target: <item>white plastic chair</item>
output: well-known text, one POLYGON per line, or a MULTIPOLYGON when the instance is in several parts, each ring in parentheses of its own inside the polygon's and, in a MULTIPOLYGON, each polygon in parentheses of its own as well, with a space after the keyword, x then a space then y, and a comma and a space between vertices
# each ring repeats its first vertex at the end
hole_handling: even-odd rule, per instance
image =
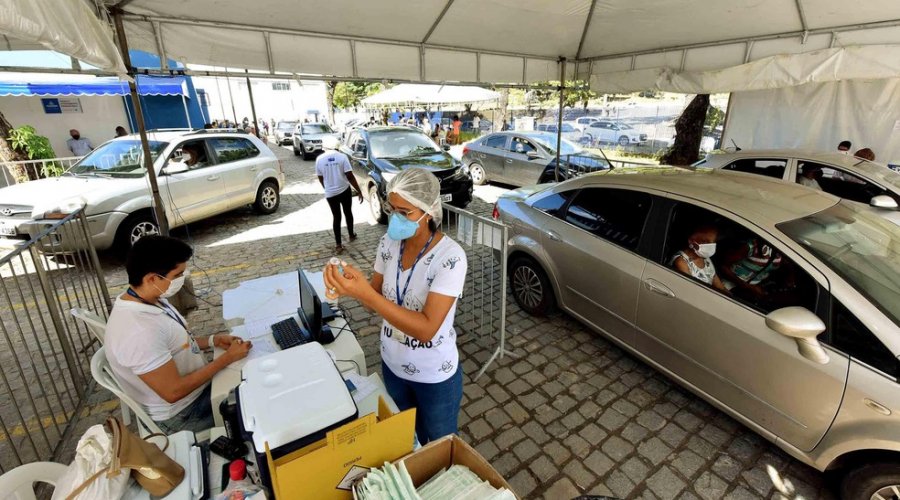
POLYGON ((71 315, 85 324, 90 332, 98 339, 101 345, 104 343, 106 323, 101 317, 90 311, 80 308, 72 308, 70 311, 71 315))
POLYGON ((123 422, 124 420, 125 407, 129 408, 134 413, 137 418, 137 424, 140 436, 144 437, 154 433, 162 433, 162 431, 155 422, 151 419, 142 406, 127 395, 123 390, 113 374, 105 353, 105 347, 100 347, 93 356, 91 362, 91 373, 96 382, 119 398, 123 411, 123 422))
POLYGON ((41 482, 56 486, 57 482, 67 470, 67 465, 52 462, 34 462, 19 466, 0 476, 0 490, 5 498, 11 498, 17 500, 37 500, 34 491, 34 483, 41 482))

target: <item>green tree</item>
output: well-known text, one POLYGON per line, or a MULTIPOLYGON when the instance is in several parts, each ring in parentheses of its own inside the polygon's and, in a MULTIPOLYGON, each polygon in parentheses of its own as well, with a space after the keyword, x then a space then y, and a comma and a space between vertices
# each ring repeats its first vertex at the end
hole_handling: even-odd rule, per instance
MULTIPOLYGON (((18 153, 19 157, 30 160, 50 159, 56 156, 48 138, 37 134, 35 129, 30 124, 9 130, 5 138, 10 149, 18 153)), ((39 171, 35 168, 35 164, 27 168, 20 165, 14 175, 21 181, 43 177, 57 176, 63 173, 64 169, 62 165, 56 162, 50 162, 42 165, 39 171)))
POLYGON ((342 109, 349 109, 358 107, 363 99, 379 92, 384 88, 381 83, 365 82, 338 82, 334 88, 333 97, 333 103, 335 108, 342 109))

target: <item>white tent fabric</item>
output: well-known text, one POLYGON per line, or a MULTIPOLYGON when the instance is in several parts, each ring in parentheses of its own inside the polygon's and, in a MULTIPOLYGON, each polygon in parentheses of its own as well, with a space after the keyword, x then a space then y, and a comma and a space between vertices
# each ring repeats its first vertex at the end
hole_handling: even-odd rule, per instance
POLYGON ((371 108, 394 107, 448 107, 459 105, 476 103, 478 104, 496 102, 500 97, 499 93, 479 87, 465 86, 411 84, 400 84, 396 86, 361 100, 364 107, 371 108))
POLYGON ((732 93, 729 116, 722 143, 731 146, 732 140, 743 149, 764 148, 796 148, 827 151, 835 150, 841 140, 851 140, 854 150, 869 147, 875 152, 877 162, 900 164, 900 116, 896 113, 900 106, 900 79, 860 80, 808 84, 787 88, 732 93))
POLYGON ((99 20, 86 2, 80 1, 27 0, 3 0, 3 7, 0 11, 0 32, 6 39, 8 48, 33 49, 43 47, 69 55, 79 60, 119 75, 125 75, 126 71, 116 46, 113 42, 112 32, 99 20))

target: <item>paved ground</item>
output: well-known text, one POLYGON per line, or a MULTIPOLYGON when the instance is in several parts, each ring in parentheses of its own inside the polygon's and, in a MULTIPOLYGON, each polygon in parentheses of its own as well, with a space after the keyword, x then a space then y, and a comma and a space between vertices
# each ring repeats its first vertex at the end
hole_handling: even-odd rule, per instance
MULTIPOLYGON (((830 498, 820 474, 788 457, 775 447, 562 313, 540 321, 523 313, 509 299, 509 329, 510 346, 519 357, 502 359, 476 383, 472 378, 494 347, 469 341, 461 347, 465 380, 465 393, 460 421, 461 433, 507 478, 522 498, 568 499, 587 493, 632 498, 830 498)), ((278 213, 259 217, 248 210, 235 211, 174 232, 193 243, 196 251, 193 278, 203 302, 188 318, 197 335, 222 331, 221 293, 247 279, 305 267, 320 268, 331 255, 330 214, 312 172, 312 163, 298 160, 285 147, 276 150, 284 162, 289 182, 278 213)), ((371 270, 373 249, 385 229, 371 222, 364 205, 354 205, 360 239, 349 245, 348 260, 371 270)), ((369 370, 380 371, 377 331, 381 321, 359 307, 349 304, 352 324, 367 355, 369 370)), ((116 408, 100 389, 91 395, 75 436, 116 408)), ((120 262, 106 254, 102 258, 111 290, 121 291, 125 281, 120 262)), ((488 186, 478 189, 472 211, 487 215, 500 187, 488 186)), ((69 459, 76 438, 69 441, 65 459, 69 459)))

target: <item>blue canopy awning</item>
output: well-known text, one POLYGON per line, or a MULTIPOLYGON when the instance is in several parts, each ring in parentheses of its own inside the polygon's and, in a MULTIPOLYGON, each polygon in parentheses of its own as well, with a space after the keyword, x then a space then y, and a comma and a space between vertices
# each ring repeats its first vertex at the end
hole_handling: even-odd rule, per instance
MULTIPOLYGON (((4 80, 0 76, 0 96, 100 96, 129 95, 129 88, 127 82, 121 81, 116 78, 104 77, 88 81, 54 82, 28 82, 4 80)), ((180 95, 189 96, 183 77, 160 77, 138 76, 137 82, 138 90, 141 95, 180 95)))

